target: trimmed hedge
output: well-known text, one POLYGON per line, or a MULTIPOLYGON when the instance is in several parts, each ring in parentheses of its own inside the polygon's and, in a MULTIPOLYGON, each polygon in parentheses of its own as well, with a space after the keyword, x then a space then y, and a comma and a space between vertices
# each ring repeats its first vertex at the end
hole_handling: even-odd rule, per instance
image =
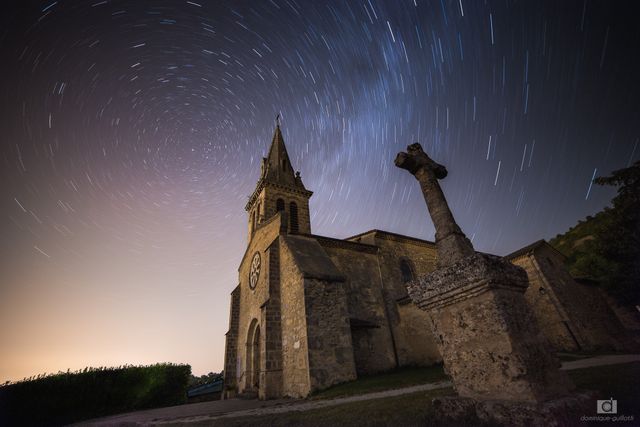
POLYGON ((186 391, 191 370, 189 365, 158 364, 149 366, 128 366, 116 368, 86 368, 81 371, 54 374, 11 384, 0 387, 0 425, 6 426, 21 425, 59 425, 71 423, 76 421, 136 410, 181 404, 186 402, 186 391))

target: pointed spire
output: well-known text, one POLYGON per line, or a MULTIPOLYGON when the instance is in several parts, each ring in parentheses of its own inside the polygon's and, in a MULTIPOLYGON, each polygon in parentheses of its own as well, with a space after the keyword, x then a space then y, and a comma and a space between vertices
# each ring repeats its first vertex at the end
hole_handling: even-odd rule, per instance
POLYGON ((301 181, 296 179, 293 168, 290 161, 284 141, 280 127, 279 119, 280 115, 276 117, 276 126, 268 155, 265 161, 262 178, 268 181, 281 185, 292 187, 299 187, 301 181))
POLYGON ((276 118, 276 125, 270 148, 267 157, 262 159, 261 166, 261 175, 254 191, 250 197, 244 209, 249 211, 265 186, 272 184, 282 187, 286 191, 291 191, 304 196, 308 199, 313 193, 305 188, 299 173, 294 171, 286 148, 280 127, 280 114, 276 118))

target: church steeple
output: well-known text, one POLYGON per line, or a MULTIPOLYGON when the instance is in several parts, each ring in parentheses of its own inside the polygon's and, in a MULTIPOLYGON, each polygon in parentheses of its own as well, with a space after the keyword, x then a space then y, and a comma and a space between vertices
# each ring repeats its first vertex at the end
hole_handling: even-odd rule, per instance
POLYGON ((267 158, 263 160, 264 165, 262 169, 262 178, 274 183, 282 185, 296 187, 297 183, 295 177, 282 135, 279 123, 276 126, 267 158))
POLYGON ((286 212, 289 219, 289 232, 310 234, 310 230, 308 200, 313 193, 305 188, 299 172, 294 172, 283 138, 278 118, 276 121, 276 126, 269 151, 267 157, 262 159, 260 179, 245 208, 249 213, 249 240, 254 232, 263 221, 267 220, 280 211, 286 212))

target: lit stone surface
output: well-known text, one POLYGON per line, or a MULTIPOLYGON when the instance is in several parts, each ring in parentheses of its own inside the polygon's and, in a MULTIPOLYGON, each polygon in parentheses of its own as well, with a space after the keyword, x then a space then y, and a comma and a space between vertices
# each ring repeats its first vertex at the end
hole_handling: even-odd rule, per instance
MULTIPOLYGON (((612 347, 601 332, 608 327, 606 312, 592 325, 584 326, 585 312, 571 302, 557 284, 571 279, 556 258, 557 267, 550 268, 544 260, 552 249, 543 241, 522 249, 505 258, 475 253, 472 246, 453 219, 436 179, 446 171, 413 145, 412 153, 421 157, 417 161, 404 157, 407 167, 415 169, 416 164, 433 165, 439 172, 417 174, 429 180, 425 188, 440 192, 441 199, 429 205, 439 224, 435 243, 376 229, 342 239, 311 234, 308 191, 292 166, 278 125, 258 182, 247 203, 249 240, 238 270, 238 282, 232 294, 225 354, 225 398, 240 395, 259 398, 304 397, 315 391, 364 375, 378 373, 404 366, 428 366, 444 360, 461 396, 510 398, 530 402, 563 394, 569 387, 535 324, 541 318, 557 349, 572 349, 571 331, 582 346, 591 343, 612 347), (538 276, 532 275, 533 261, 544 263, 538 276), (530 282, 549 290, 543 295, 527 286, 530 282), (259 274, 254 267, 259 254, 259 274)), ((585 288, 582 295, 593 295, 585 288)))
POLYGON ((443 418, 466 420, 472 417, 497 425, 553 425, 558 415, 558 407, 565 411, 582 407, 589 399, 587 395, 566 397, 573 386, 565 373, 559 370, 560 364, 538 327, 535 317, 524 296, 528 283, 526 270, 499 257, 475 253, 471 244, 454 220, 438 181, 447 175, 446 169, 428 157, 417 142, 408 147, 407 153, 399 153, 395 162, 398 167, 408 170, 419 182, 436 230, 436 245, 438 256, 438 268, 408 285, 408 293, 416 305, 429 313, 431 328, 443 358, 446 371, 451 377, 459 397, 441 399, 435 402, 437 413, 443 418))

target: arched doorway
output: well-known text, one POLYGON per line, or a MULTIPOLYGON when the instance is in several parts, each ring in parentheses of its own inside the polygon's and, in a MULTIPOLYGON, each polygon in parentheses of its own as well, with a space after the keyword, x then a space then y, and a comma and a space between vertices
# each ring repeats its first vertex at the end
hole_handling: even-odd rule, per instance
POLYGON ((255 318, 251 323, 248 331, 247 342, 246 366, 247 376, 246 389, 258 391, 260 387, 260 326, 255 318))

